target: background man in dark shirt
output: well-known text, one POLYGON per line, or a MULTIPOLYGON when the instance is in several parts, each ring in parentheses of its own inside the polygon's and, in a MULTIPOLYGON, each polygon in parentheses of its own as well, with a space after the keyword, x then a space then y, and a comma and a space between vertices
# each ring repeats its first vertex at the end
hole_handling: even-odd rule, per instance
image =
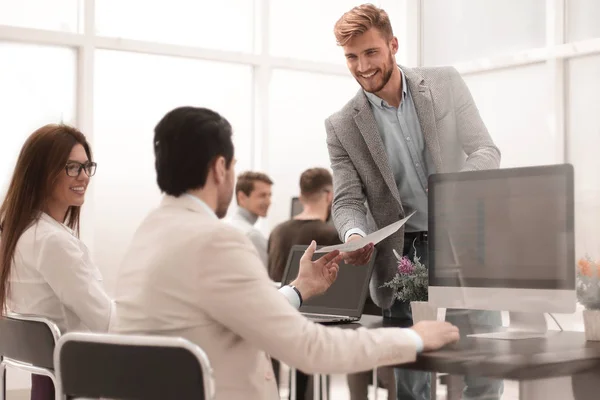
MULTIPOLYGON (((314 239, 318 246, 324 246, 342 244, 337 231, 334 226, 326 222, 330 215, 333 198, 333 179, 331 174, 326 168, 311 168, 302 173, 300 179, 300 201, 303 207, 303 211, 292 219, 280 224, 273 229, 268 240, 268 267, 269 275, 275 282, 281 282, 291 248, 295 245, 309 245, 314 239)), ((296 380, 296 398, 300 400, 312 399, 312 390, 307 390, 310 385, 309 376, 297 371, 296 380)), ((274 369, 278 370, 278 363, 274 362, 274 369)))
MULTIPOLYGON (((300 201, 303 207, 303 211, 292 219, 281 224, 274 228, 269 238, 268 245, 268 267, 270 278, 280 283, 285 269, 289 253, 293 245, 309 245, 314 239, 318 246, 336 245, 341 243, 338 233, 334 226, 327 222, 330 216, 333 197, 333 178, 329 170, 322 168, 312 168, 303 172, 300 179, 300 201)), ((372 378, 371 372, 368 371, 347 376, 351 400, 367 400, 367 390, 372 378)), ((395 393, 395 383, 392 368, 380 368, 379 373, 380 383, 391 393, 395 393)), ((311 399, 312 390, 305 390, 310 379, 299 371, 297 375, 297 399, 311 399)))
POLYGON ((277 282, 281 281, 289 253, 293 245, 309 245, 314 239, 318 246, 328 246, 342 243, 334 226, 326 222, 330 215, 333 198, 333 189, 332 174, 325 168, 312 168, 303 172, 300 178, 300 201, 303 207, 303 211, 292 219, 275 227, 271 233, 268 243, 268 267, 270 278, 277 282))

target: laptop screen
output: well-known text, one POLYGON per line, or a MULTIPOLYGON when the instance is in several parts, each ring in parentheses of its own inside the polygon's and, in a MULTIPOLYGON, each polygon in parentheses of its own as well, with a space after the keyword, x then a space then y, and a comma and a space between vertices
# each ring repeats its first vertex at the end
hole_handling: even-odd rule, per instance
MULTIPOLYGON (((368 292, 368 287, 373 269, 375 254, 374 252, 368 265, 359 266, 347 265, 342 261, 339 265, 340 269, 336 280, 332 285, 324 294, 311 298, 304 302, 300 309, 300 312, 322 314, 329 314, 356 317, 361 317, 363 309, 368 292)), ((282 285, 288 284, 296 278, 298 274, 300 260, 307 246, 303 245, 295 245, 292 249, 288 258, 287 266, 282 279, 282 285)), ((325 254, 315 254, 313 259, 314 261, 325 254)))

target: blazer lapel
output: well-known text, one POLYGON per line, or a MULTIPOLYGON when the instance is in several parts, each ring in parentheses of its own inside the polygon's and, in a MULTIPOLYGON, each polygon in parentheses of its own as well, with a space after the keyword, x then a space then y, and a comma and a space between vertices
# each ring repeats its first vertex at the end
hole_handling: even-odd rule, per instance
POLYGON ((409 68, 401 67, 403 73, 405 73, 410 93, 412 97, 425 142, 436 168, 436 172, 443 172, 442 160, 436 125, 431 93, 422 76, 409 68))
POLYGON ((389 162, 380 134, 378 130, 376 121, 367 99, 361 89, 356 97, 355 108, 358 112, 355 116, 354 119, 368 147, 372 157, 379 169, 384 179, 395 199, 401 204, 400 197, 398 190, 389 162))

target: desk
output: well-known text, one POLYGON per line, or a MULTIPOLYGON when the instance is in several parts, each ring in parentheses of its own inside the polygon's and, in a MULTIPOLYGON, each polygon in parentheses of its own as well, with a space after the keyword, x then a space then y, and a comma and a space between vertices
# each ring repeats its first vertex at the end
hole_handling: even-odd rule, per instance
MULTIPOLYGON (((509 340, 495 340, 479 338, 462 337, 459 342, 437 351, 419 354, 415 363, 398 365, 395 367, 460 375, 474 375, 519 381, 519 399, 524 400, 573 400, 572 378, 579 385, 586 385, 586 388, 576 387, 577 399, 600 398, 600 379, 580 379, 588 374, 597 374, 600 369, 600 342, 586 341, 583 332, 549 331, 548 337, 543 339, 509 340)), ((394 321, 373 316, 364 316, 359 322, 345 326, 346 329, 355 329, 362 326, 368 328, 399 327, 394 321)))

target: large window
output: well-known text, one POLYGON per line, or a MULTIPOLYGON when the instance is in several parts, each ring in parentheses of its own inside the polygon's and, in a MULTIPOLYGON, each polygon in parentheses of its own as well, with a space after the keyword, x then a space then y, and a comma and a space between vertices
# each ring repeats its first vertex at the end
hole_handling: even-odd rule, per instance
POLYGON ((568 98, 567 129, 569 140, 569 160, 575 167, 576 201, 576 239, 578 256, 588 253, 596 259, 600 259, 600 159, 598 155, 600 151, 600 98, 598 94, 600 90, 600 55, 578 58, 570 61, 568 65, 568 98))
POLYGON ((0 0, 0 25, 9 25, 23 27, 72 32, 77 32, 82 30, 80 26, 80 17, 82 14, 81 0, 0 0))
POLYGON ((569 41, 576 41, 600 37, 600 24, 597 22, 600 21, 600 2, 597 0, 566 0, 567 12, 567 36, 569 41))
POLYGON ((95 100, 94 126, 95 130, 95 150, 99 169, 94 179, 96 205, 95 255, 98 262, 104 270, 115 271, 132 234, 148 211, 159 204, 160 195, 157 186, 154 166, 153 141, 154 127, 167 112, 176 107, 187 106, 207 107, 221 113, 233 126, 239 168, 249 168, 251 160, 252 96, 252 74, 249 66, 111 51, 97 51, 96 58, 95 100))
POLYGON ((424 36, 423 61, 425 65, 443 65, 501 54, 508 54, 518 51, 545 46, 546 32, 545 28, 546 0, 451 0, 423 0, 424 10, 423 28, 424 36))
MULTIPOLYGON (((0 141, 0 202, 4 199, 6 189, 13 172, 19 152, 27 137, 38 128, 49 123, 75 123, 76 81, 76 52, 68 48, 17 44, 0 41, 0 112, 1 118, 0 141)), ((7 390, 29 387, 30 382, 29 374, 23 371, 9 368, 7 372, 7 390)), ((8 7, 0 0, 0 19, 8 19, 1 7, 8 7)))
POLYGON ((503 70, 467 76, 465 80, 469 87, 482 117, 493 139, 502 153, 501 168, 560 163, 559 152, 561 138, 551 136, 550 124, 552 120, 551 107, 551 88, 548 84, 548 70, 545 63, 516 69, 503 70))
POLYGON ((274 196, 272 209, 269 218, 273 225, 289 218, 290 197, 299 195, 299 177, 304 170, 313 167, 329 167, 329 163, 324 122, 327 117, 338 110, 356 94, 359 86, 352 77, 338 77, 285 70, 274 70, 270 88, 268 158, 269 173, 274 181, 274 196))
MULTIPOLYGON (((269 40, 271 54, 275 56, 341 64, 345 62, 342 49, 336 45, 335 37, 333 32, 335 24, 342 15, 354 7, 365 3, 357 0, 337 0, 333 1, 311 0, 298 1, 294 0, 276 0, 270 2, 270 27, 271 33, 269 40)), ((396 37, 402 38, 404 32, 406 15, 405 8, 406 0, 381 0, 371 2, 386 10, 390 17, 396 37)), ((398 62, 404 62, 405 58, 404 54, 405 46, 400 47, 398 62)))
POLYGON ((159 1, 137 0, 96 0, 96 31, 100 35, 183 45, 204 47, 226 51, 252 52, 254 40, 253 30, 254 0, 179 0, 159 1))
POLYGON ((0 110, 2 125, 0 136, 0 199, 3 197, 14 168, 19 152, 26 138, 35 130, 48 123, 74 123, 75 111, 75 92, 76 72, 75 52, 67 48, 15 44, 0 42, 0 110))
POLYGON ((348 11, 358 3, 354 0, 331 1, 313 0, 307 0, 300 2, 293 0, 270 1, 270 29, 273 34, 269 37, 270 43, 270 52, 275 56, 340 63, 344 63, 343 51, 336 44, 333 32, 334 25, 344 12, 348 11))

